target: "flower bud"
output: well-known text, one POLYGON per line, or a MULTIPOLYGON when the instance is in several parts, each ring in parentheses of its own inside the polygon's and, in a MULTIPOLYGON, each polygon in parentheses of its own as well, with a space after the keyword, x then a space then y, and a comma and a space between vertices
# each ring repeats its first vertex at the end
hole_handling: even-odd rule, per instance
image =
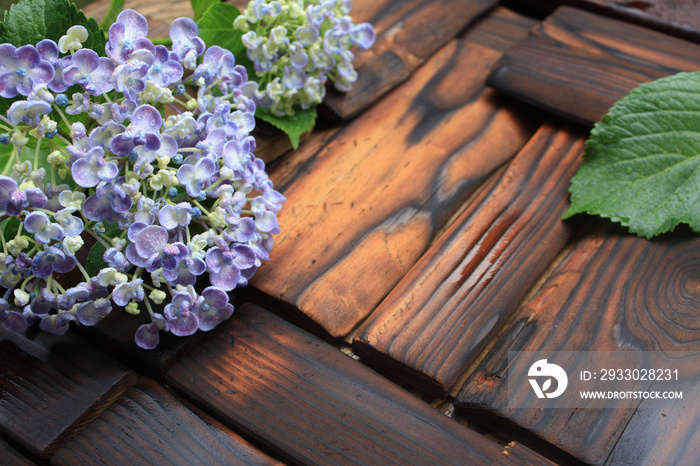
POLYGON ((125 247, 127 242, 125 238, 116 237, 111 239, 112 245, 113 247, 119 251, 120 251, 125 247))
POLYGON ((79 236, 72 236, 63 238, 63 243, 64 249, 69 255, 73 256, 84 244, 83 239, 79 236))
POLYGON ((14 256, 18 256, 23 250, 29 246, 29 241, 27 237, 23 235, 21 235, 7 242, 7 246, 10 253, 14 256))
POLYGON ((149 295, 149 297, 155 304, 159 305, 163 303, 163 302, 167 296, 167 294, 161 290, 154 289, 149 295))
POLYGON ((170 157, 166 156, 160 156, 156 158, 158 165, 159 169, 166 169, 171 160, 170 157))
POLYGON ((14 301, 17 306, 21 307, 26 306, 29 302, 29 294, 23 290, 19 289, 15 289, 14 291, 14 295, 15 299, 14 301))
POLYGON ((11 140, 12 144, 16 147, 19 146, 23 146, 27 144, 29 140, 21 131, 17 130, 15 130, 12 135, 11 140))
POLYGON ((32 179, 28 179, 19 185, 19 190, 22 191, 27 190, 25 189, 35 188, 36 186, 33 180, 32 179))
POLYGON ((245 15, 240 15, 236 17, 236 18, 233 22, 233 28, 240 31, 244 33, 248 32, 250 29, 246 18, 245 15))
POLYGON ((88 37, 88 32, 86 28, 79 25, 75 25, 68 29, 67 33, 59 39, 58 46, 60 53, 73 53, 82 48, 82 43, 86 41, 88 37))
POLYGON ((125 307, 126 312, 132 315, 138 315, 140 312, 138 305, 138 303, 134 301, 130 301, 125 307))

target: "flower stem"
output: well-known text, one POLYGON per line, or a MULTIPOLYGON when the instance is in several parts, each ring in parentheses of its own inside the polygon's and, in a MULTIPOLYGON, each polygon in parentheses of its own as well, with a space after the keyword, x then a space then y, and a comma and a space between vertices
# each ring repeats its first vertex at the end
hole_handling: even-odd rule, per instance
POLYGON ((0 241, 2 242, 2 246, 4 254, 7 254, 8 252, 5 239, 4 236, 4 232, 2 228, 0 228, 0 241))
POLYGON ((88 274, 86 270, 79 261, 76 260, 76 265, 81 272, 86 281, 86 283, 89 283, 91 279, 90 275, 88 274))
POLYGON ((200 208, 203 213, 208 216, 210 215, 210 212, 204 207, 203 207, 201 203, 195 199, 192 199, 192 201, 196 206, 200 208))
POLYGON ((88 233, 105 247, 105 249, 109 249, 111 246, 103 239, 89 228, 85 228, 84 231, 88 233))
POLYGON ((143 301, 147 310, 149 313, 149 315, 153 315, 154 313, 154 312, 150 304, 150 301, 147 296, 145 298, 144 296, 144 301, 143 301))
POLYGON ((65 115, 58 105, 54 104, 53 103, 53 107, 57 112, 68 129, 69 131, 71 127, 70 123, 67 119, 65 115))

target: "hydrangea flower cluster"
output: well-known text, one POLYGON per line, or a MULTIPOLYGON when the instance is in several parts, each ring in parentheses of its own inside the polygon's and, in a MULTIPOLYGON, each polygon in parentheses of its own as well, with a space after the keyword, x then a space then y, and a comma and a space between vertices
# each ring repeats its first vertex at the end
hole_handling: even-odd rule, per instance
POLYGON ((308 108, 322 102, 325 95, 326 82, 330 79, 338 90, 348 91, 358 77, 353 65, 354 55, 350 49, 354 45, 366 50, 375 42, 374 28, 368 23, 354 24, 350 16, 351 0, 252 0, 234 23, 234 28, 243 32, 242 41, 247 51, 248 58, 253 62, 259 87, 254 94, 257 104, 268 109, 277 117, 295 114, 294 107, 308 108))
POLYGON ((33 46, 0 45, 0 96, 15 100, 5 116, 0 115, 0 143, 12 147, 5 174, 0 175, 0 285, 7 290, 0 300, 0 321, 9 331, 21 331, 38 320, 40 329, 56 334, 65 333, 71 323, 93 326, 118 306, 135 315, 147 309, 151 320, 136 330, 135 342, 147 350, 157 346, 161 330, 181 336, 212 329, 234 312, 227 292, 246 284, 269 254, 278 228, 277 213, 286 199, 273 188, 262 161, 254 156, 255 140, 250 134, 254 126, 255 103, 247 96, 255 86, 231 53, 215 45, 207 49, 193 20, 181 18, 171 23, 172 50, 147 40, 148 21, 136 11, 124 10, 110 28, 104 57, 80 46, 87 33, 81 26, 72 28, 61 41, 44 40, 33 46), (96 268, 89 274, 90 248, 104 252, 96 268))

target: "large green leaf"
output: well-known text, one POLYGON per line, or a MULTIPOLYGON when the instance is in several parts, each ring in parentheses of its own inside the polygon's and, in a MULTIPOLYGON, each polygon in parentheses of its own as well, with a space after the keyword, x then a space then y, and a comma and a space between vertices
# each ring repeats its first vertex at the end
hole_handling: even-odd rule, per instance
POLYGON ((240 15, 240 11, 234 5, 223 3, 215 3, 208 8, 197 23, 199 30, 199 35, 204 41, 209 48, 215 44, 231 51, 237 58, 243 51, 244 47, 241 40, 242 32, 233 29, 233 21, 240 15))
POLYGON ((106 40, 104 33, 93 18, 88 19, 75 5, 66 0, 22 0, 6 12, 4 22, 0 24, 0 43, 9 43, 18 47, 23 45, 34 44, 43 39, 51 39, 57 42, 67 31, 71 27, 75 25, 83 25, 88 31, 88 38, 82 47, 91 49, 104 57, 106 40))
POLYGON ((290 139, 294 149, 298 148, 300 136, 305 133, 313 129, 318 114, 315 106, 305 110, 298 110, 294 115, 282 117, 275 116, 270 111, 263 108, 257 108, 255 116, 260 119, 267 122, 286 133, 290 139))
POLYGON ((595 125, 586 144, 583 161, 571 184, 571 205, 564 218, 580 213, 600 215, 628 227, 631 232, 648 238, 672 230, 680 223, 686 223, 696 232, 700 232, 700 72, 678 74, 641 85, 615 104, 604 118, 595 125))
POLYGON ((195 22, 199 21, 203 15, 212 5, 220 3, 220 0, 191 0, 191 5, 193 9, 194 14, 193 18, 195 22))
POLYGON ((0 145, 0 174, 9 176, 12 171, 12 166, 11 161, 14 148, 12 144, 8 144, 6 145, 0 145))

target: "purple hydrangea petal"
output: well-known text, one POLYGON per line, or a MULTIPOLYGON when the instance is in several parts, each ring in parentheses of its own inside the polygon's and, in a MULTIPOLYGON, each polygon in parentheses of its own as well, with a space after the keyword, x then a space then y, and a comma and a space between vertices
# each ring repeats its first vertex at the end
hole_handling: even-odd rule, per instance
POLYGON ((145 228, 139 232, 135 240, 136 250, 141 257, 150 257, 156 254, 160 254, 164 245, 168 242, 168 233, 166 229, 161 226, 153 225, 145 228))
POLYGON ((211 284, 225 291, 231 291, 237 286, 240 275, 240 270, 234 262, 235 255, 235 251, 222 251, 219 247, 215 247, 206 252, 206 263, 209 269, 211 284))
MULTIPOLYGON (((222 307, 216 307, 212 306, 205 311, 201 311, 202 316, 199 323, 199 329, 203 331, 209 331, 215 328, 222 322, 230 318, 234 311, 233 305, 227 302, 226 305, 222 307)), ((200 304, 200 310, 202 307, 200 304)))
POLYGON ((300 89, 303 87, 306 80, 306 73, 301 69, 293 67, 285 67, 283 76, 282 81, 285 86, 289 89, 300 89))
POLYGON ((76 313, 76 316, 78 320, 82 325, 91 326, 96 324, 111 312, 112 307, 109 300, 105 299, 98 299, 98 300, 86 302, 79 307, 76 313))
POLYGON ((8 118, 13 125, 23 123, 35 126, 38 124, 42 116, 51 113, 51 106, 47 102, 41 101, 18 101, 13 103, 7 112, 8 118))
POLYGON ((375 31, 372 25, 368 23, 362 23, 355 26, 350 32, 350 38, 352 43, 358 45, 361 49, 366 50, 371 47, 374 43, 375 39, 375 31))
POLYGON ((54 271, 58 273, 65 273, 69 272, 75 268, 77 261, 75 257, 69 255, 65 255, 59 260, 55 261, 54 266, 54 271))
POLYGON ((96 194, 93 194, 84 201, 82 205, 82 209, 83 213, 87 219, 95 221, 105 221, 111 218, 114 212, 112 208, 111 203, 106 197, 100 197, 96 194))
POLYGON ((198 28, 196 23, 188 18, 180 18, 173 21, 170 31, 170 37, 173 43, 172 50, 179 60, 183 62, 187 68, 193 69, 195 64, 195 58, 203 54, 205 47, 204 41, 198 37, 198 28))
POLYGON ((36 233, 50 224, 49 218, 47 214, 43 212, 32 212, 28 215, 27 215, 24 221, 24 226, 27 231, 31 233, 36 233))
POLYGON ((125 251, 125 255, 127 260, 133 264, 138 267, 145 267, 148 263, 148 258, 145 258, 139 255, 136 248, 136 245, 132 243, 128 245, 125 251))
POLYGON ((146 133, 158 133, 162 124, 162 117, 159 111, 151 105, 142 105, 135 110, 132 116, 131 125, 140 129, 141 132, 146 133))
POLYGON ((199 325, 199 320, 194 313, 190 312, 186 314, 175 315, 171 315, 166 311, 166 316, 170 320, 168 321, 171 333, 177 336, 188 336, 193 334, 197 329, 199 325))
POLYGON ((186 258, 179 261, 178 265, 174 269, 168 270, 164 270, 163 274, 166 279, 172 285, 180 285, 184 286, 193 285, 196 283, 197 276, 202 275, 206 270, 206 266, 205 262, 198 258, 186 258))
POLYGON ((28 324, 27 318, 22 314, 16 311, 12 311, 0 310, 0 322, 2 322, 2 326, 8 331, 13 332, 22 332, 27 328, 28 324))
POLYGON ((209 183, 209 179, 213 176, 216 171, 217 167, 215 162, 209 158, 203 158, 198 160, 194 166, 188 164, 181 166, 177 173, 178 180, 185 185, 186 190, 189 195, 195 197, 199 196, 202 191, 209 183))
POLYGON ((152 323, 150 324, 144 324, 139 327, 135 333, 135 342, 140 348, 148 350, 154 349, 158 345, 159 341, 159 334, 160 330, 156 324, 152 323))
POLYGON ((249 246, 243 245, 235 245, 232 249, 235 253, 235 257, 232 262, 240 269, 246 269, 255 265, 256 258, 256 254, 249 246))
POLYGON ((158 216, 159 223, 168 230, 172 230, 178 226, 187 226, 191 220, 191 205, 186 202, 175 205, 167 204, 159 211, 158 216))
POLYGON ((151 41, 146 38, 148 31, 148 22, 143 16, 133 10, 124 10, 118 15, 117 20, 110 28, 108 34, 109 39, 106 45, 105 50, 108 56, 119 63, 126 63, 134 54, 138 59, 140 51, 154 52, 155 48, 151 41))
POLYGON ((141 222, 134 222, 129 228, 127 234, 128 237, 131 242, 134 243, 140 232, 142 230, 148 226, 148 224, 141 222))
POLYGON ((8 43, 0 44, 0 73, 14 72, 16 64, 16 59, 15 55, 16 47, 8 43))
POLYGON ((194 299, 188 292, 177 292, 172 298, 171 303, 165 306, 164 315, 168 322, 170 332, 178 336, 185 336, 193 334, 198 329, 199 321, 197 314, 198 300, 194 299))
POLYGON ((75 319, 69 312, 63 312, 53 315, 48 315, 42 318, 39 325, 40 329, 49 333, 56 335, 62 335, 67 332, 70 322, 75 319))
POLYGON ((130 39, 145 38, 148 34, 148 22, 144 16, 133 10, 128 9, 123 11, 117 16, 116 23, 121 23, 125 25, 125 29, 128 33, 127 35, 130 39))
POLYGON ((145 296, 145 292, 142 286, 144 280, 140 279, 135 279, 130 282, 117 284, 114 289, 112 295, 112 301, 119 306, 126 306, 131 300, 142 301, 145 296))

